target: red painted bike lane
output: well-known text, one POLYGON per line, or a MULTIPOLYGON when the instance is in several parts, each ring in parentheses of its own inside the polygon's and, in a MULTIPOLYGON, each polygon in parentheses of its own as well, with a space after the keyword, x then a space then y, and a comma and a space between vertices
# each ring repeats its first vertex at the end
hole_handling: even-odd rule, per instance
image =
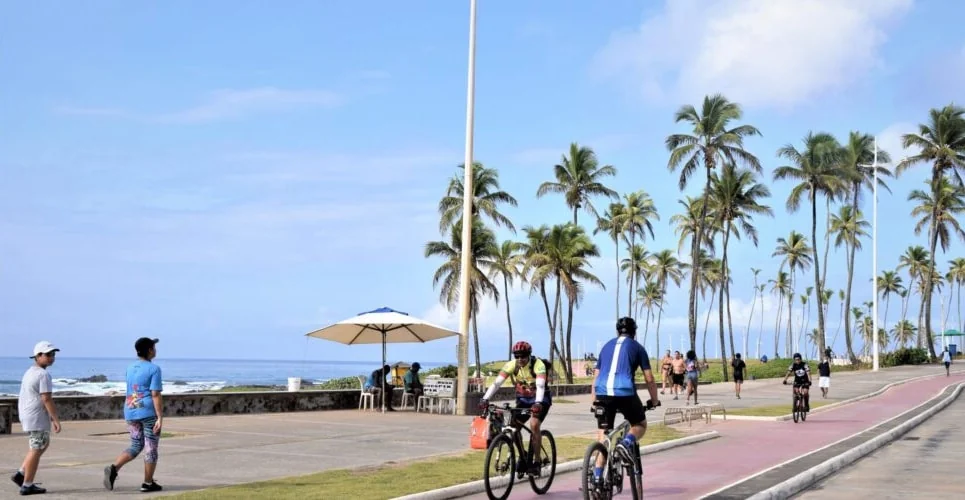
MULTIPOLYGON (((935 396, 947 386, 965 381, 965 374, 949 376, 939 376, 898 385, 877 396, 830 410, 810 414, 804 423, 765 421, 715 421, 711 428, 720 434, 719 438, 650 455, 644 456, 644 495, 649 498, 674 499, 692 499, 705 495, 787 461, 794 459, 876 425, 917 406, 935 396)), ((550 492, 545 495, 537 496, 526 482, 515 484, 511 498, 522 499, 582 499, 580 472, 556 476, 550 492)), ((488 498, 483 493, 468 498, 488 498)), ((791 395, 788 387, 789 407, 791 395)), ((588 419, 588 427, 594 424, 588 419)))

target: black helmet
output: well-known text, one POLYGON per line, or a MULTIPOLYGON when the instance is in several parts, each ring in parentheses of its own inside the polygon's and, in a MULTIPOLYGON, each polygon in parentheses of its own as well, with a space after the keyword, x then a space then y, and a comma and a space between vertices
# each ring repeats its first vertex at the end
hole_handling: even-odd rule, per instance
POLYGON ((627 335, 631 337, 635 337, 637 328, 636 322, 632 318, 628 317, 623 317, 617 320, 616 327, 618 335, 627 335))
POLYGON ((795 354, 791 357, 794 359, 802 359, 802 357, 800 353, 793 353, 795 354))

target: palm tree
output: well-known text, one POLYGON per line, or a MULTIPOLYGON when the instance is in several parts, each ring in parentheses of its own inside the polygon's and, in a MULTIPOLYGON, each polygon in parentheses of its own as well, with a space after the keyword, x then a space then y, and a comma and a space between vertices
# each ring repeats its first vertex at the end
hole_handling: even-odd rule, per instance
POLYGON ((797 270, 806 270, 811 264, 814 257, 811 248, 803 235, 795 231, 791 231, 788 238, 777 238, 778 244, 772 256, 779 256, 783 257, 781 269, 787 266, 790 275, 789 284, 789 293, 787 298, 788 308, 787 328, 786 351, 787 357, 790 357, 793 345, 792 332, 792 326, 793 298, 795 290, 795 275, 797 270))
MULTIPOLYGON (((930 253, 922 246, 918 245, 916 246, 909 246, 904 253, 899 258, 898 271, 906 268, 909 276, 908 289, 913 290, 918 289, 915 282, 923 278, 929 267, 930 253)), ((912 294, 910 291, 906 296, 902 306, 902 319, 907 319, 907 307, 912 294)))
POLYGON ((603 216, 597 219, 597 226, 594 230, 594 235, 600 232, 606 232, 615 244, 615 257, 617 272, 616 286, 615 290, 616 302, 616 319, 620 318, 620 280, 621 278, 619 253, 620 239, 626 230, 625 206, 621 203, 611 203, 603 216))
POLYGON ((877 292, 885 299, 886 303, 883 320, 883 326, 887 331, 887 320, 890 301, 890 296, 894 294, 900 294, 904 288, 901 276, 895 271, 883 271, 877 280, 876 286, 877 292))
POLYGON ((537 197, 541 197, 549 193, 556 193, 563 194, 567 206, 573 210, 573 223, 578 225, 578 214, 580 207, 596 218, 597 213, 591 201, 593 196, 605 196, 611 198, 616 198, 618 193, 602 184, 603 178, 615 176, 617 172, 615 168, 609 165, 599 166, 595 153, 590 147, 580 146, 576 142, 570 144, 569 157, 564 155, 560 164, 554 166, 554 172, 555 182, 545 182, 540 185, 537 191, 537 197))
MULTIPOLYGON (((837 293, 840 304, 838 328, 836 328, 835 335, 831 343, 832 349, 836 342, 837 337, 840 332, 842 324, 848 322, 848 318, 845 314, 845 291, 839 289, 837 293)), ((849 350, 848 355, 850 360, 854 362, 853 354, 850 350, 850 339, 846 343, 849 350)))
MULTIPOLYGON (((861 239, 868 236, 868 230, 871 225, 864 219, 860 210, 855 210, 853 206, 845 205, 840 207, 838 214, 832 215, 831 230, 836 236, 835 241, 835 248, 844 245, 848 256, 847 265, 847 280, 843 305, 843 311, 850 311, 852 295, 854 271, 854 251, 862 247, 861 239)), ((842 313, 844 317, 845 335, 847 354, 852 363, 857 361, 853 348, 850 316, 842 313)))
MULTIPOLYGON (((760 162, 755 156, 744 149, 744 138, 760 134, 759 130, 750 125, 739 125, 731 128, 731 123, 741 120, 743 114, 740 105, 719 94, 704 97, 701 113, 692 105, 684 105, 675 114, 675 123, 686 122, 691 128, 691 134, 673 134, 667 137, 665 144, 670 153, 668 168, 672 171, 680 170, 679 188, 683 190, 692 176, 702 164, 706 171, 706 179, 702 199, 706 201, 710 191, 712 173, 718 165, 739 162, 757 172, 761 171, 760 162)), ((693 273, 690 286, 688 320, 691 349, 696 349, 696 297, 698 285, 697 275, 693 273)), ((703 202, 691 250, 691 268, 699 267, 699 242, 703 241, 703 223, 707 215, 707 204, 703 202)))
POLYGON ((703 211, 703 199, 688 196, 677 202, 684 207, 684 212, 671 216, 670 222, 674 227, 675 234, 679 235, 678 246, 678 253, 682 251, 686 242, 690 242, 691 246, 695 246, 698 225, 703 228, 702 233, 703 242, 701 249, 714 253, 714 231, 705 230, 714 226, 712 214, 703 211), (702 225, 698 222, 702 213, 706 214, 702 225))
MULTIPOLYGON (((731 355, 735 352, 730 304, 728 248, 731 234, 739 239, 742 233, 750 238, 755 247, 759 244, 757 231, 752 223, 754 215, 774 216, 769 206, 760 204, 761 200, 770 196, 770 189, 756 181, 755 175, 751 170, 738 169, 732 164, 723 166, 720 172, 712 175, 711 191, 708 199, 713 211, 715 222, 722 227, 722 268, 724 275, 724 286, 719 297, 719 317, 722 332, 724 321, 724 297, 727 302, 727 318, 731 355)), ((727 380, 725 369, 725 381, 727 380)))
MULTIPOLYGON (((643 344, 646 345, 650 320, 653 316, 653 308, 656 307, 662 308, 663 299, 663 295, 658 284, 652 280, 648 280, 643 287, 638 292, 638 301, 647 311, 643 344)), ((655 352, 659 353, 659 348, 655 352)))
MULTIPOLYGON (((560 340, 564 350, 562 359, 565 370, 567 383, 573 383, 572 361, 572 330, 574 309, 578 306, 583 297, 584 283, 594 284, 605 290, 601 280, 587 270, 591 267, 589 259, 599 256, 599 249, 581 226, 574 224, 556 225, 551 229, 548 248, 549 261, 567 298, 567 313, 565 337, 560 340)), ((561 336, 564 329, 560 328, 561 336)))
POLYGON ((800 295, 802 319, 801 325, 801 329, 798 335, 796 344, 799 351, 800 351, 802 338, 804 338, 804 333, 807 329, 810 317, 810 297, 815 287, 807 286, 804 294, 800 295))
POLYGON ((642 244, 635 244, 627 248, 628 257, 621 261, 620 269, 626 273, 626 280, 628 287, 628 315, 636 316, 636 307, 634 303, 633 291, 636 290, 636 285, 642 278, 647 279, 649 271, 649 253, 642 244))
POLYGON ((748 317, 748 324, 744 334, 743 343, 743 352, 745 357, 749 357, 749 340, 750 330, 754 314, 754 310, 756 309, 758 288, 758 276, 762 269, 751 268, 753 275, 754 284, 753 288, 754 294, 752 301, 752 305, 750 313, 748 317))
MULTIPOLYGON (((813 256, 815 289, 823 290, 817 251, 817 195, 832 197, 843 190, 843 186, 849 179, 849 172, 841 166, 841 147, 831 134, 810 132, 804 139, 804 149, 800 151, 790 144, 786 145, 778 150, 778 156, 786 159, 792 164, 779 167, 774 171, 774 180, 790 179, 800 181, 792 190, 787 201, 788 212, 796 212, 800 206, 802 198, 806 192, 811 205, 811 241, 813 256)), ((825 352, 826 333, 823 310, 818 307, 819 352, 825 352)))
MULTIPOLYGON (((666 297, 668 282, 673 281, 675 285, 679 286, 683 276, 683 267, 681 263, 674 254, 672 250, 666 249, 656 253, 651 256, 649 266, 651 277, 657 284, 660 290, 660 297, 666 297)), ((663 310, 662 306, 658 311, 656 330, 656 353, 660 353, 660 326, 663 310)))
POLYGON ((510 240, 504 240, 501 244, 490 250, 491 259, 489 273, 489 279, 493 281, 501 277, 503 285, 503 296, 505 300, 508 331, 508 357, 512 359, 513 332, 510 309, 509 286, 513 284, 516 278, 526 279, 521 272, 525 261, 520 243, 510 240))
POLYGON ((778 314, 776 318, 774 333, 774 354, 775 358, 779 357, 779 333, 783 310, 783 304, 785 297, 789 297, 793 295, 792 281, 787 272, 779 270, 775 279, 768 280, 772 287, 772 293, 776 293, 779 295, 778 314))
MULTIPOLYGON (((904 149, 913 148, 920 150, 918 154, 907 157, 897 165, 895 172, 899 175, 909 168, 919 164, 930 164, 931 170, 930 187, 935 201, 944 196, 942 192, 948 184, 945 175, 953 173, 961 186, 962 180, 959 170, 965 168, 965 108, 951 104, 939 109, 929 110, 929 124, 920 124, 918 134, 906 134, 902 136, 902 145, 904 149)), ((932 213, 929 223, 929 243, 931 250, 930 272, 926 273, 925 293, 922 303, 922 316, 924 316, 924 334, 930 343, 932 333, 931 324, 931 298, 933 287, 931 281, 935 273, 935 251, 938 238, 937 232, 943 224, 939 222, 937 213, 932 213)), ((930 356, 935 357, 933 344, 929 343, 930 356)))
MULTIPOLYGON (((473 216, 486 215, 497 227, 504 226, 515 233, 515 228, 510 219, 499 211, 499 206, 504 203, 513 207, 517 207, 517 200, 504 191, 500 190, 498 170, 484 167, 482 163, 474 162, 472 174, 473 202, 473 216)), ((440 233, 444 234, 451 227, 462 218, 464 191, 464 174, 458 173, 451 178, 445 196, 439 201, 440 225, 440 233)), ((459 165, 459 169, 464 171, 464 165, 459 165)))
MULTIPOLYGON (((490 296, 495 300, 499 300, 499 291, 487 275, 496 245, 495 235, 477 217, 473 222, 472 237, 469 250, 471 254, 472 267, 469 274, 470 286, 470 307, 473 331, 475 358, 477 370, 482 366, 480 358, 477 319, 481 297, 490 296)), ((450 242, 434 241, 426 243, 424 257, 442 257, 444 261, 433 275, 433 287, 440 286, 440 300, 451 313, 458 304, 459 297, 462 250, 462 221, 460 220, 451 227, 450 242)))
MULTIPOLYGON (((918 218, 914 231, 918 236, 926 225, 929 229, 930 241, 930 254, 937 257, 935 253, 937 246, 940 242, 943 253, 947 251, 953 233, 965 241, 965 234, 956 218, 965 212, 965 189, 960 185, 951 183, 947 177, 943 176, 936 181, 927 182, 932 190, 931 194, 921 190, 913 190, 907 200, 919 203, 911 211, 912 216, 918 218)), ((931 272, 926 272, 926 280, 924 286, 924 303, 923 308, 925 335, 931 357, 935 357, 931 326, 931 312, 930 303, 935 272, 934 258, 929 260, 931 272)))
MULTIPOLYGON (((529 226, 522 227, 525 234, 525 240, 520 244, 524 258, 523 274, 531 285, 531 293, 538 292, 543 302, 549 331, 549 354, 550 360, 554 359, 554 355, 560 355, 559 348, 555 340, 557 312, 558 308, 555 300, 553 314, 550 310, 546 286, 547 281, 554 277, 554 269, 548 262, 550 258, 548 251, 551 228, 547 225, 542 225, 537 227, 529 226)), ((562 359, 562 355, 558 356, 562 359)))
POLYGON ((895 324, 891 331, 891 335, 896 347, 904 346, 911 342, 915 335, 916 329, 912 322, 905 319, 901 319, 895 324))
MULTIPOLYGON (((654 236, 653 227, 653 221, 660 219, 653 200, 646 192, 641 190, 624 195, 624 218, 625 226, 624 238, 630 248, 636 248, 637 236, 643 241, 648 231, 652 240, 654 236)), ((631 254, 631 268, 638 269, 643 266, 637 255, 631 254)), ((630 288, 631 292, 638 288, 640 275, 635 275, 630 288)), ((632 303, 632 292, 629 296, 631 303, 627 305, 630 311, 635 311, 636 307, 632 303)))
POLYGON ((764 321, 764 294, 767 284, 768 283, 761 283, 758 287, 757 291, 759 295, 761 304, 760 313, 760 319, 758 339, 757 341, 756 348, 755 358, 761 358, 761 350, 762 340, 764 321))
MULTIPOLYGON (((699 267, 696 271, 698 277, 699 289, 702 298, 706 296, 707 289, 711 289, 711 296, 708 302, 708 307, 703 334, 702 349, 702 357, 706 363, 706 342, 710 316, 715 295, 720 286, 720 281, 722 276, 720 259, 713 259, 707 251, 701 249, 699 260, 699 267)), ((681 263, 682 267, 692 273, 695 272, 687 263, 681 263)))
POLYGON ((962 322, 961 305, 961 292, 962 284, 965 283, 965 258, 955 258, 949 262, 950 267, 949 272, 949 283, 954 283, 957 287, 958 292, 957 311, 958 320, 957 324, 959 331, 965 331, 965 323, 962 322))

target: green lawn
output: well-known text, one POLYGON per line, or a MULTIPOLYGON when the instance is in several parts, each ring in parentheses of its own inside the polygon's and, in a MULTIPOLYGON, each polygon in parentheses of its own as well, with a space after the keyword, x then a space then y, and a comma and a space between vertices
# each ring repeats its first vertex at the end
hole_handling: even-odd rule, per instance
MULTIPOLYGON (((415 461, 404 464, 394 463, 361 469, 341 469, 294 477, 191 492, 172 497, 183 500, 226 499, 260 499, 283 500, 344 498, 376 500, 386 499, 482 479, 485 451, 476 450, 458 454, 415 461)), ((593 441, 588 437, 557 437, 557 463, 583 458, 586 447, 593 441)), ((642 444, 651 444, 684 437, 682 432, 660 425, 654 425, 649 428, 642 444)))
MULTIPOLYGON (((750 416, 777 417, 791 414, 791 404, 784 404, 764 406, 745 408, 741 408, 727 411, 727 415, 742 416, 750 416)), ((810 403, 811 410, 830 404, 832 402, 824 401, 812 401, 810 403)))

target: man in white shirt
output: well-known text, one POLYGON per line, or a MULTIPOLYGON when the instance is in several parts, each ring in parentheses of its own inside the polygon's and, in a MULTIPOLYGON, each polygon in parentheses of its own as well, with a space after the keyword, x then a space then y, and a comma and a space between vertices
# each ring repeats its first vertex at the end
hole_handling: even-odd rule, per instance
POLYGON ((951 357, 950 353, 946 347, 942 354, 942 360, 946 369, 946 376, 950 376, 950 371, 951 357))
POLYGON ((35 363, 24 373, 18 400, 18 412, 23 431, 28 434, 29 450, 21 467, 10 479, 20 487, 20 495, 44 494, 46 490, 34 484, 35 475, 38 469, 41 457, 49 445, 51 428, 56 434, 62 430, 52 398, 52 378, 47 369, 55 362, 55 356, 59 349, 49 342, 42 341, 36 344, 31 357, 35 363))

